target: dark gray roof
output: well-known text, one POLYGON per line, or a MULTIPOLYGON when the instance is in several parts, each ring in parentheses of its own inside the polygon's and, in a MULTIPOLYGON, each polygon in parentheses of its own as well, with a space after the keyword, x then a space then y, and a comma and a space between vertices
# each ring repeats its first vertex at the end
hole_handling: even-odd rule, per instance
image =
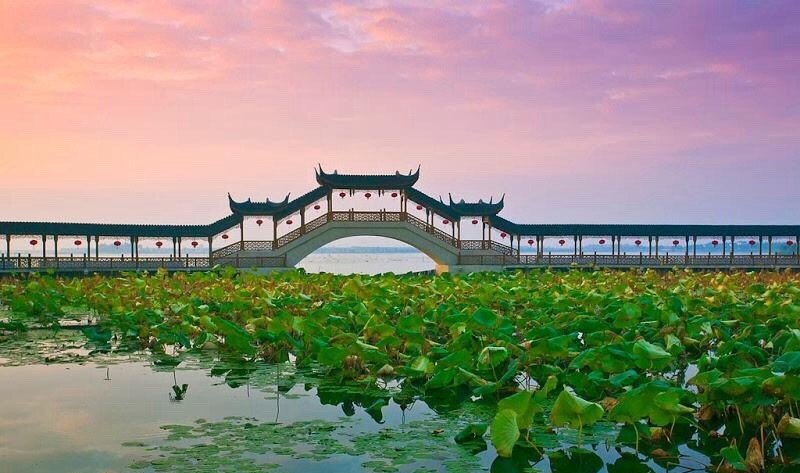
POLYGON ((800 235, 800 225, 714 225, 692 224, 517 224, 498 216, 491 216, 490 221, 494 227, 514 235, 538 236, 559 236, 566 235, 589 236, 675 236, 705 236, 710 237, 733 236, 795 236, 800 235))
POLYGON ((240 216, 232 214, 210 224, 202 225, 168 225, 132 224, 75 223, 43 222, 0 222, 0 234, 31 235, 42 235, 115 236, 162 237, 206 237, 218 234, 238 224, 241 220, 240 216))
POLYGON ((315 170, 317 182, 322 186, 331 188, 371 190, 388 189, 404 189, 413 186, 417 181, 419 177, 419 166, 416 172, 411 172, 407 175, 402 174, 398 171, 390 175, 359 175, 339 174, 337 170, 332 173, 325 173, 320 165, 318 170, 315 170))

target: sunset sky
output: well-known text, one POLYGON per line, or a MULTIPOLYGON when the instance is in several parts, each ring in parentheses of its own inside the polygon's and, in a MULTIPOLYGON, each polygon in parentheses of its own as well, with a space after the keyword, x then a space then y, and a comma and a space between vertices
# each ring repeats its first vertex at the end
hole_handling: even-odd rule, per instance
POLYGON ((227 214, 227 191, 238 199, 297 196, 314 187, 314 165, 356 173, 407 171, 422 164, 419 188, 429 194, 476 200, 506 193, 505 217, 521 222, 800 223, 800 1, 652 1, 598 0, 497 1, 431 0, 327 2, 315 1, 246 1, 0 0, 0 220, 208 223, 227 214))

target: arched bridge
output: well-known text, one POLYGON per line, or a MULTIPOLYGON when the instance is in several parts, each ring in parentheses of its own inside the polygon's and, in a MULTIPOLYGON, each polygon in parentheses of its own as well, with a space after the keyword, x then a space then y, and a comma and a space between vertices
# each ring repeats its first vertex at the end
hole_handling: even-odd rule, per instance
POLYGON ((495 270, 524 267, 604 266, 609 267, 800 268, 798 244, 800 225, 619 225, 585 224, 517 224, 499 216, 505 199, 471 202, 435 199, 415 188, 420 171, 382 175, 351 175, 324 172, 321 167, 315 173, 319 186, 298 198, 279 201, 238 201, 229 196, 230 215, 208 225, 136 225, 36 222, 0 222, 0 235, 4 236, 6 251, 0 253, 0 272, 49 270, 68 271, 146 270, 162 267, 174 270, 198 270, 220 265, 269 269, 293 267, 307 255, 330 242, 352 236, 377 236, 399 240, 416 248, 434 260, 440 273, 495 270))

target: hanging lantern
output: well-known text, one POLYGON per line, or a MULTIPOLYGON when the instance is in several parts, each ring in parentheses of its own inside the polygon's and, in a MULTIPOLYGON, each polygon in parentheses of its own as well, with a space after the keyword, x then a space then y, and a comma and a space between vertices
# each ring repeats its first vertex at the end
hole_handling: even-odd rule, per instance
POLYGON ((423 210, 423 206, 421 205, 417 205, 416 208, 418 210, 423 210))
POLYGON ((292 225, 293 223, 294 222, 290 219, 291 220, 287 220, 286 223, 288 225, 292 225))
POLYGON ((192 241, 191 244, 192 247, 196 248, 199 244, 197 241, 192 241))
POLYGON ((339 195, 342 199, 343 198, 346 196, 346 193, 344 192, 340 192, 339 195))
POLYGON ((474 219, 470 222, 474 225, 477 225, 479 223, 477 219, 474 219))
POLYGON ((256 219, 256 223, 259 227, 260 226, 264 223, 262 219, 258 219, 257 221, 256 219))
POLYGON ((566 240, 562 239, 561 238, 558 242, 560 246, 563 246, 566 242, 566 240))
POLYGON ((534 244, 535 240, 531 239, 530 239, 527 241, 530 246, 532 246, 534 244))
POLYGON ((163 242, 159 241, 158 241, 154 244, 159 248, 161 248, 163 246, 163 242))
POLYGON ((714 240, 711 242, 713 246, 717 246, 719 243, 719 241, 718 240, 714 240))
POLYGON ((786 243, 787 246, 791 246, 795 243, 791 240, 788 240, 786 243))
POLYGON ((606 240, 604 239, 600 239, 599 242, 600 245, 604 245, 606 242, 606 240))
POLYGON ((113 242, 113 245, 118 247, 121 246, 122 242, 118 240, 117 240, 113 242))
POLYGON ((227 240, 229 237, 229 235, 227 234, 223 234, 221 237, 222 239, 227 240))
POLYGON ((30 245, 35 246, 38 244, 38 241, 34 239, 29 241, 30 245))
POLYGON ((370 192, 366 192, 368 193, 365 193, 365 197, 366 199, 370 199, 372 195, 370 192))
POLYGON ((673 240, 672 244, 674 245, 672 246, 678 246, 680 242, 678 241, 680 240, 673 240))
POLYGON ((756 241, 754 240, 749 240, 749 242, 748 242, 750 246, 754 246, 756 243, 756 241))
POLYGON ((391 195, 392 198, 396 198, 398 195, 398 193, 397 192, 393 192, 391 195))
POLYGON ((75 246, 80 246, 82 245, 82 241, 80 240, 75 240, 74 243, 75 246))
POLYGON ((636 240, 634 241, 636 242, 634 242, 636 246, 640 246, 642 243, 642 241, 638 239, 636 240))
POLYGON ((314 210, 319 210, 321 208, 320 205, 316 204, 318 205, 314 205, 314 210))
POLYGON ((450 222, 449 220, 445 219, 441 222, 445 225, 449 224, 450 222))

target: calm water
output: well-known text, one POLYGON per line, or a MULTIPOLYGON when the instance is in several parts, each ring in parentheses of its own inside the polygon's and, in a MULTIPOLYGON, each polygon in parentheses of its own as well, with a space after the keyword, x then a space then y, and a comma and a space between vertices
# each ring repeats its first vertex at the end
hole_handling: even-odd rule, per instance
POLYGON ((302 268, 309 272, 325 272, 343 274, 375 274, 387 272, 402 273, 432 270, 436 267, 434 261, 422 253, 367 253, 362 254, 348 253, 312 253, 300 262, 297 267, 302 268))
MULTIPOLYGON (((453 436, 468 423, 491 419, 493 407, 454 399, 452 395, 421 400, 417 388, 398 385, 345 385, 318 372, 296 370, 293 364, 247 364, 223 362, 210 353, 185 358, 177 368, 154 366, 147 354, 88 355, 78 332, 64 330, 57 335, 40 331, 0 342, 0 472, 78 473, 230 471, 240 473, 267 471, 306 473, 359 472, 363 471, 411 473, 482 472, 522 473, 528 464, 553 473, 577 472, 667 471, 651 459, 635 456, 631 447, 613 446, 618 430, 613 424, 599 425, 584 432, 583 449, 575 449, 575 432, 564 431, 544 445, 550 456, 542 458, 529 449, 523 458, 499 459, 487 439, 462 446, 454 443, 453 436), (175 387, 187 386, 181 400, 175 398, 175 387)), ((681 455, 688 459, 690 468, 672 466, 669 471, 688 471, 708 464, 708 458, 684 445, 678 446, 681 455)))

